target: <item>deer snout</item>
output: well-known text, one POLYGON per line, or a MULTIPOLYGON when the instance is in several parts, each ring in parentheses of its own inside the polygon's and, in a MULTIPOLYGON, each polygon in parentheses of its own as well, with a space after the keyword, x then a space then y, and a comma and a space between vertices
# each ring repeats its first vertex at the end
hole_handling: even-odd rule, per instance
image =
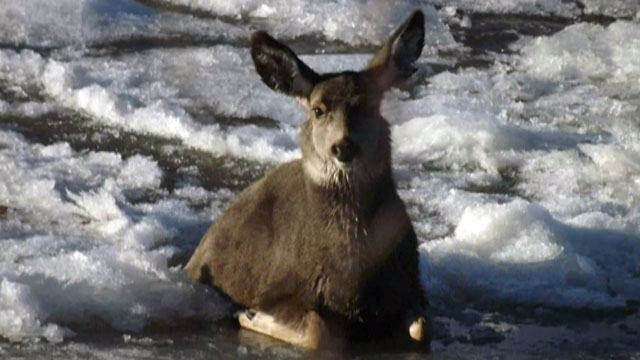
POLYGON ((353 158, 357 155, 358 149, 357 144, 347 138, 331 146, 331 151, 335 158, 341 162, 346 163, 351 162, 353 158))

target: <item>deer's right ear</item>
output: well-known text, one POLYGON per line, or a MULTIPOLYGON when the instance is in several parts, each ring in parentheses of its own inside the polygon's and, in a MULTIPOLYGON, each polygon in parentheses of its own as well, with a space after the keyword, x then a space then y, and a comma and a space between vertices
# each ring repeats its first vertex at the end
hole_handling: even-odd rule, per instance
POLYGON ((264 83, 274 90, 289 95, 304 98, 308 97, 320 76, 300 60, 291 49, 274 39, 265 32, 259 31, 251 35, 251 54, 257 71, 264 83))

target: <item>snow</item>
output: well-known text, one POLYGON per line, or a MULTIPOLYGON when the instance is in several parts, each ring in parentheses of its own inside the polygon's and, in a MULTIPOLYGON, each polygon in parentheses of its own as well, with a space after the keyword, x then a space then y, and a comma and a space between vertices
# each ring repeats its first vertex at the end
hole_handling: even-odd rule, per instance
POLYGON ((206 21, 192 18, 187 20, 171 14, 157 14, 151 9, 132 0, 112 0, 107 2, 98 0, 57 0, 55 5, 46 0, 31 0, 27 2, 19 0, 5 0, 0 10, 0 43, 37 49, 59 49, 67 47, 79 48, 104 45, 116 41, 142 39, 162 39, 166 40, 187 35, 198 36, 205 39, 247 39, 249 35, 247 31, 237 26, 219 21, 206 21))
POLYGON ((455 47, 455 42, 446 29, 433 6, 417 3, 411 0, 403 0, 391 2, 380 0, 370 0, 319 2, 300 0, 289 1, 285 0, 270 1, 268 5, 261 1, 253 0, 230 1, 186 0, 153 0, 158 3, 174 6, 181 6, 219 16, 241 19, 261 19, 261 27, 279 38, 294 38, 306 35, 314 35, 330 40, 337 40, 352 45, 372 44, 379 45, 388 37, 392 30, 412 12, 419 8, 426 14, 426 53, 432 53, 439 48, 455 47))
POLYGON ((440 0, 431 0, 430 2, 437 5, 452 8, 458 8, 469 12, 507 14, 514 13, 521 13, 535 15, 553 15, 565 17, 571 17, 580 13, 578 8, 575 3, 567 1, 543 0, 490 0, 484 1, 462 0, 454 0, 450 1, 440 0))
POLYGON ((586 0, 582 2, 585 8, 585 13, 590 14, 603 15, 617 17, 636 18, 640 18, 640 5, 638 2, 625 0, 614 0, 610 1, 600 0, 586 0))
POLYGON ((211 49, 191 50, 172 50, 132 56, 128 61, 108 59, 84 59, 68 63, 45 59, 29 50, 18 53, 3 50, 0 54, 0 66, 16 68, 18 72, 6 74, 6 81, 16 87, 42 89, 43 94, 68 108, 92 115, 99 122, 133 131, 180 139, 188 145, 222 155, 227 154, 273 161, 290 159, 298 154, 295 143, 295 132, 290 125, 285 133, 278 131, 257 131, 250 126, 234 129, 230 133, 221 130, 218 124, 203 124, 195 122, 186 110, 198 106, 214 109, 217 116, 249 116, 256 115, 282 117, 284 121, 293 122, 289 118, 300 120, 299 108, 293 99, 285 103, 274 100, 280 97, 261 84, 256 83, 257 75, 252 74, 247 51, 225 46, 218 46, 211 49), (236 91, 238 84, 232 84, 231 79, 235 73, 235 82, 244 80, 245 86, 236 91), (134 81, 138 83, 139 89, 132 89, 127 86, 134 81), (200 99, 193 105, 195 95, 200 99), (210 94, 222 94, 215 97, 210 94))
POLYGON ((436 239, 421 246, 424 276, 427 291, 442 301, 466 301, 465 296, 487 303, 498 302, 576 308, 619 308, 638 296, 635 259, 640 255, 638 177, 638 128, 632 125, 637 117, 638 70, 636 53, 640 48, 633 36, 640 28, 638 24, 620 21, 605 27, 587 24, 572 25, 552 36, 528 40, 511 64, 497 64, 488 72, 473 70, 435 75, 426 89, 418 90, 425 96, 387 106, 388 117, 394 118, 395 157, 401 164, 428 163, 438 171, 431 181, 410 173, 410 184, 404 195, 418 218, 417 227, 423 237, 436 239), (467 193, 465 189, 499 184, 504 169, 516 169, 517 185, 502 195, 467 193), (422 214, 437 215, 434 220, 424 219, 422 214), (453 224, 452 231, 442 224, 453 224))
POLYGON ((9 281, 5 277, 0 284, 0 332, 3 336, 11 341, 19 341, 33 337, 37 338, 42 337, 53 343, 57 343, 62 341, 64 335, 64 331, 56 325, 52 324, 41 325, 39 318, 42 316, 41 311, 37 303, 34 303, 34 299, 28 286, 23 285, 9 281))
MULTIPOLYGON (((574 242, 584 235, 578 229, 568 228, 557 220, 544 208, 521 199, 504 204, 487 204, 470 206, 465 209, 452 236, 426 243, 421 246, 421 252, 425 254, 423 271, 426 275, 427 291, 442 299, 461 301, 456 294, 473 294, 474 300, 480 302, 491 302, 497 299, 505 303, 534 305, 542 303, 554 307, 566 307, 579 309, 592 308, 616 308, 625 306, 625 299, 608 294, 608 279, 626 275, 624 270, 609 264, 603 269, 593 257, 599 250, 599 243, 589 245, 576 250, 574 242)), ((637 254, 624 254, 620 250, 618 261, 628 261, 630 266, 637 254)))
POLYGON ((550 15, 568 18, 572 18, 581 15, 600 15, 616 17, 631 18, 637 17, 637 15, 640 10, 640 4, 633 0, 586 0, 578 2, 574 1, 538 0, 488 0, 484 1, 464 0, 429 0, 429 3, 447 8, 450 8, 445 12, 452 13, 457 8, 467 12, 485 13, 494 14, 514 14, 535 15, 539 16, 550 15))
MULTIPOLYGON (((265 29, 283 40, 319 39, 318 54, 308 53, 300 57, 320 72, 362 69, 370 57, 360 49, 378 44, 416 7, 416 2, 348 1, 326 2, 159 0, 154 4, 184 7, 207 16, 180 15, 156 10, 131 1, 65 0, 57 2, 8 0, 0 11, 0 112, 0 337, 12 342, 63 341, 96 319, 122 332, 138 333, 151 323, 217 318, 228 309, 208 289, 185 279, 175 260, 187 258, 206 228, 235 196, 235 190, 206 187, 197 179, 235 174, 239 164, 205 174, 171 149, 196 150, 201 157, 270 167, 299 156, 296 129, 305 116, 296 100, 271 92, 255 74, 246 44, 251 29, 265 29), (79 130, 64 140, 46 141, 24 129, 55 114, 72 114, 79 127, 94 127, 117 138, 126 134, 153 137, 164 144, 163 158, 144 152, 141 145, 130 139, 119 148, 102 151, 72 142, 90 136, 79 130), (168 40, 158 46, 119 53, 95 51, 92 46, 137 38, 168 40), (327 41, 355 47, 356 53, 324 54, 320 52, 327 41), (184 46, 166 45, 175 35, 197 40, 184 46), (171 175, 178 177, 170 187, 164 183, 171 175), (226 41, 201 43, 216 36, 226 41)), ((637 123, 640 106, 640 28, 637 2, 588 0, 583 11, 572 2, 511 0, 478 1, 455 0, 442 10, 420 3, 427 16, 427 46, 420 63, 425 64, 445 51, 460 48, 444 23, 459 8, 467 11, 572 17, 584 13, 626 17, 607 26, 577 22, 550 36, 519 38, 511 55, 496 55, 488 68, 448 69, 407 90, 392 89, 385 97, 383 113, 392 125, 396 179, 419 236, 423 284, 434 305, 454 303, 570 309, 620 310, 640 297, 637 260, 640 256, 640 134, 637 123)))
POLYGON ((541 37, 533 41, 522 50, 522 65, 528 72, 537 76, 555 79, 563 79, 568 81, 590 79, 595 81, 620 82, 632 81, 639 78, 640 72, 640 30, 635 22, 618 21, 605 28, 600 25, 582 23, 570 26, 551 37, 541 37))
POLYGON ((124 160, 118 154, 101 152, 75 153, 66 142, 46 146, 29 143, 13 132, 0 131, 0 167, 3 180, 0 184, 0 203, 9 206, 8 214, 1 222, 0 261, 0 303, 1 335, 13 342, 42 337, 54 343, 74 333, 64 325, 80 325, 95 318, 123 330, 141 330, 151 319, 169 321, 177 317, 200 317, 213 319, 222 314, 224 308, 216 298, 184 278, 177 269, 169 267, 168 260, 182 250, 169 244, 169 240, 177 236, 181 226, 207 221, 208 215, 215 208, 197 215, 179 199, 166 199, 153 204, 131 204, 125 195, 126 191, 158 188, 162 174, 153 160, 137 155, 124 160))

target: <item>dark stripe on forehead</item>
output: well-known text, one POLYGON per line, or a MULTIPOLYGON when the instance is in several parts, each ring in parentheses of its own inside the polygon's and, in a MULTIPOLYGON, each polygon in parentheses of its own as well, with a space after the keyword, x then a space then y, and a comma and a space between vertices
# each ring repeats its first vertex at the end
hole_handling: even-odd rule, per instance
POLYGON ((352 105, 358 102, 364 95, 359 73, 350 72, 335 74, 329 74, 322 76, 324 77, 314 88, 310 98, 312 103, 317 104, 321 103, 330 108, 335 108, 347 104, 352 105))

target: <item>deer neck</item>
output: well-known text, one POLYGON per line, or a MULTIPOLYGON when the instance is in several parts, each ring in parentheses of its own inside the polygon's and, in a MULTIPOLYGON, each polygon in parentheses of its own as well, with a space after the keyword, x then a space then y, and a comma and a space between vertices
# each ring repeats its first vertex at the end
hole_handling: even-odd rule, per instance
POLYGON ((372 177, 352 176, 347 173, 337 175, 335 181, 319 183, 309 176, 305 176, 306 186, 310 204, 316 208, 326 221, 326 227, 333 227, 345 232, 351 237, 361 237, 366 234, 366 228, 378 207, 395 189, 395 184, 392 178, 390 165, 382 169, 381 172, 372 177))

